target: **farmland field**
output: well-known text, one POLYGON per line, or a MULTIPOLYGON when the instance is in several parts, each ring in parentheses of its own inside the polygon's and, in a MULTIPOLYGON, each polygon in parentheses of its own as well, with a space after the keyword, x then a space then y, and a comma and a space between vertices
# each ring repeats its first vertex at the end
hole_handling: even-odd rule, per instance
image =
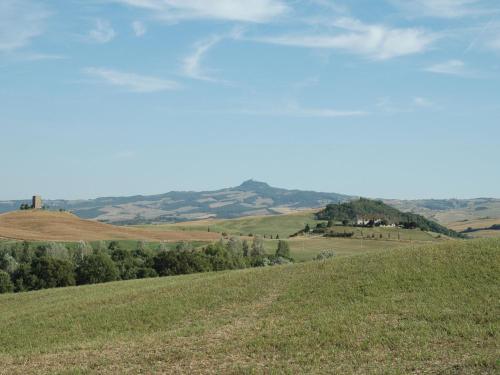
POLYGON ((500 242, 496 240, 455 241, 415 248, 411 247, 325 261, 247 270, 118 282, 97 285, 56 289, 0 296, 0 374, 87 373, 292 373, 417 373, 492 374, 498 371, 500 299, 500 242))
POLYGON ((137 227, 143 229, 159 231, 183 230, 184 231, 208 231, 231 234, 232 235, 241 235, 245 236, 249 235, 274 236, 279 235, 280 238, 286 238, 291 235, 304 228, 306 224, 315 225, 319 222, 314 219, 314 211, 309 210, 304 212, 281 215, 267 216, 254 216, 237 219, 223 220, 208 220, 194 221, 175 224, 142 225, 137 227))
POLYGON ((121 240, 177 241, 202 240, 212 241, 221 237, 215 233, 201 232, 188 232, 180 231, 160 232, 128 227, 121 227, 88 220, 84 220, 66 212, 55 212, 38 210, 34 211, 18 211, 0 215, 0 238, 9 239, 33 241, 92 241, 116 239, 121 240))

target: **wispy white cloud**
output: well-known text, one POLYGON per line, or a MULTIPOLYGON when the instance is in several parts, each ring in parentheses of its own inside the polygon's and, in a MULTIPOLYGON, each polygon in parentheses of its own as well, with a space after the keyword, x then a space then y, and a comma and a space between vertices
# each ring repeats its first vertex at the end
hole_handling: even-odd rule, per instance
POLYGON ((336 1, 328 0, 308 0, 312 3, 316 5, 320 6, 336 13, 347 13, 349 9, 348 8, 345 4, 342 4, 336 1))
POLYGON ((185 19, 215 19, 258 23, 269 21, 274 18, 285 14, 289 9, 284 0, 109 0, 131 6, 152 10, 157 17, 170 21, 177 21, 185 19))
POLYGON ((116 37, 116 33, 109 21, 101 19, 96 19, 94 28, 89 31, 89 37, 92 41, 103 44, 111 41, 116 37))
POLYGON ((307 117, 328 118, 351 117, 366 116, 368 112, 361 110, 343 110, 332 108, 304 107, 294 103, 289 103, 278 108, 266 110, 260 109, 246 109, 238 111, 238 113, 249 115, 262 116, 272 116, 295 117, 307 117))
POLYGON ((182 66, 183 73, 188 77, 194 79, 209 81, 215 81, 215 79, 207 74, 201 67, 201 61, 208 51, 222 40, 222 37, 218 36, 212 36, 212 37, 197 43, 194 48, 194 52, 188 56, 184 58, 182 66))
POLYGON ((475 73, 469 69, 463 61, 459 60, 450 60, 444 62, 438 63, 430 66, 424 69, 425 71, 438 74, 450 75, 464 77, 474 77, 475 73))
POLYGON ((139 93, 149 93, 170 90, 175 90, 180 88, 180 85, 176 82, 155 77, 140 75, 105 68, 89 67, 83 70, 88 75, 97 78, 108 84, 121 87, 129 91, 139 93))
POLYGON ((214 35, 206 39, 202 40, 194 44, 193 52, 182 60, 182 70, 184 75, 190 78, 195 79, 214 82, 221 80, 210 76, 202 66, 202 61, 209 51, 214 47, 225 39, 239 39, 244 31, 240 28, 236 28, 229 33, 214 35))
POLYGON ((423 16, 443 18, 458 18, 468 16, 475 16, 479 15, 490 14, 493 9, 489 9, 483 6, 481 0, 389 0, 394 4, 406 11, 413 16, 423 16))
POLYGON ((356 110, 341 110, 329 108, 308 108, 296 107, 292 107, 287 110, 283 111, 283 114, 296 116, 303 117, 323 117, 327 118, 344 117, 354 117, 367 115, 368 113, 364 111, 356 110))
POLYGON ((39 2, 35 2, 30 0, 0 0, 0 52, 11 51, 28 45, 32 39, 40 35, 44 32, 45 22, 51 13, 39 2))
POLYGON ((262 42, 272 43, 276 44, 310 48, 337 49, 357 54, 366 56, 373 59, 383 60, 405 55, 415 54, 425 51, 439 36, 421 29, 409 28, 391 28, 381 25, 375 25, 365 24, 358 20, 350 18, 341 18, 334 21, 332 25, 343 31, 333 34, 291 34, 279 36, 263 37, 256 39, 262 42))
POLYGON ((500 50, 500 35, 497 36, 492 38, 486 43, 487 47, 488 47, 495 50, 500 50))
POLYGON ((35 61, 56 60, 64 60, 68 58, 68 57, 64 55, 55 54, 41 53, 31 52, 29 53, 24 53, 15 55, 15 59, 25 61, 35 61))
POLYGON ((133 21, 131 25, 135 35, 138 37, 140 37, 146 34, 147 30, 146 26, 140 21, 136 21, 138 20, 134 21, 133 21))
POLYGON ((433 103, 430 99, 423 97, 414 97, 412 101, 412 103, 415 107, 426 108, 433 108, 435 107, 435 103, 433 103))

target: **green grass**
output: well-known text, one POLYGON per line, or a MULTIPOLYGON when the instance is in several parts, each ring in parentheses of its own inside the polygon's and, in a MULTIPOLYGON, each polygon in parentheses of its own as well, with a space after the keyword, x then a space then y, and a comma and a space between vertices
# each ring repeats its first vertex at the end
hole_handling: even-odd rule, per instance
MULTIPOLYGON (((371 239, 363 239, 326 238, 319 236, 313 236, 309 237, 298 237, 287 240, 290 246, 291 256, 298 262, 313 260, 321 251, 332 251, 339 256, 348 256, 369 253, 384 250, 398 248, 415 247, 429 244, 429 241, 406 241, 371 239)), ((266 250, 269 254, 273 254, 276 250, 278 241, 274 240, 265 240, 264 244, 266 250)))
POLYGON ((150 230, 184 230, 207 231, 209 227, 212 232, 226 233, 233 235, 242 235, 246 236, 250 234, 265 236, 274 236, 279 235, 280 238, 286 238, 304 228, 307 223, 312 226, 323 221, 315 221, 313 212, 304 212, 284 215, 251 217, 236 219, 205 221, 174 224, 143 225, 138 227, 150 230))
POLYGON ((138 280, 0 296, 0 373, 10 374, 49 373, 324 373, 359 373, 402 374, 413 373, 470 374, 491 374, 499 372, 500 264, 500 240, 478 240, 474 241, 452 241, 439 245, 392 250, 350 257, 342 257, 324 262, 310 262, 286 266, 143 280, 138 280))

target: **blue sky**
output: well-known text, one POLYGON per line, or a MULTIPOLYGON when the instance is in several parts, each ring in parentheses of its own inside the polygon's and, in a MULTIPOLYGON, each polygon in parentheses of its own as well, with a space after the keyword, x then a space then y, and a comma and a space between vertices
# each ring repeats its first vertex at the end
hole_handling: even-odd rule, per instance
POLYGON ((293 0, 1 0, 0 5, 0 199, 25 198, 37 192, 48 198, 87 198, 100 196, 162 193, 171 190, 198 190, 234 186, 251 177, 275 186, 391 198, 500 197, 500 4, 495 0, 293 0))

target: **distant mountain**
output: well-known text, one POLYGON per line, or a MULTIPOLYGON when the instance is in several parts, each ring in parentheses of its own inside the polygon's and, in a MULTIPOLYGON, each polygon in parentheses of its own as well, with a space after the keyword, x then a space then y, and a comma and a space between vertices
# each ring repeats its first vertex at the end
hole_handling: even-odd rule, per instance
MULTIPOLYGON (((295 190, 290 190, 272 187, 266 183, 253 180, 249 180, 236 187, 213 191, 193 192, 171 192, 159 195, 119 197, 107 197, 88 200, 48 200, 43 202, 49 209, 62 209, 70 211, 82 218, 118 224, 135 224, 142 223, 175 222, 211 218, 222 218, 226 219, 252 215, 265 215, 276 214, 310 208, 322 208, 328 204, 348 201, 352 197, 342 194, 295 190)), ((0 202, 0 213, 15 210, 23 203, 29 203, 28 200, 0 202)))
POLYGON ((362 198, 343 203, 337 204, 330 204, 316 214, 316 217, 321 220, 346 221, 351 224, 356 224, 358 220, 369 221, 375 221, 380 220, 385 222, 385 225, 392 224, 400 225, 410 229, 414 229, 418 228, 422 230, 446 235, 452 237, 463 237, 460 234, 420 215, 408 212, 403 212, 378 200, 373 200, 362 198))
MULTIPOLYGON (((84 219, 92 219, 117 224, 129 224, 173 222, 211 218, 226 219, 252 215, 270 215, 311 208, 323 208, 330 203, 339 203, 348 201, 356 197, 334 193, 324 193, 311 191, 291 190, 273 187, 263 182, 248 180, 238 186, 214 191, 175 191, 163 194, 146 196, 108 197, 86 200, 48 200, 43 202, 51 209, 62 209, 70 211, 84 219)), ((485 218, 500 218, 500 199, 490 198, 480 198, 476 199, 404 200, 385 199, 383 202, 404 212, 410 212, 422 215, 429 219, 445 224, 458 221, 485 218)), ((17 210, 24 203, 31 204, 31 200, 15 200, 13 201, 0 201, 0 213, 17 210)))
POLYGON ((477 198, 475 199, 434 199, 412 200, 384 200, 384 203, 388 204, 402 211, 416 213, 443 224, 461 221, 482 219, 491 218, 500 218, 500 199, 494 198, 477 198))

